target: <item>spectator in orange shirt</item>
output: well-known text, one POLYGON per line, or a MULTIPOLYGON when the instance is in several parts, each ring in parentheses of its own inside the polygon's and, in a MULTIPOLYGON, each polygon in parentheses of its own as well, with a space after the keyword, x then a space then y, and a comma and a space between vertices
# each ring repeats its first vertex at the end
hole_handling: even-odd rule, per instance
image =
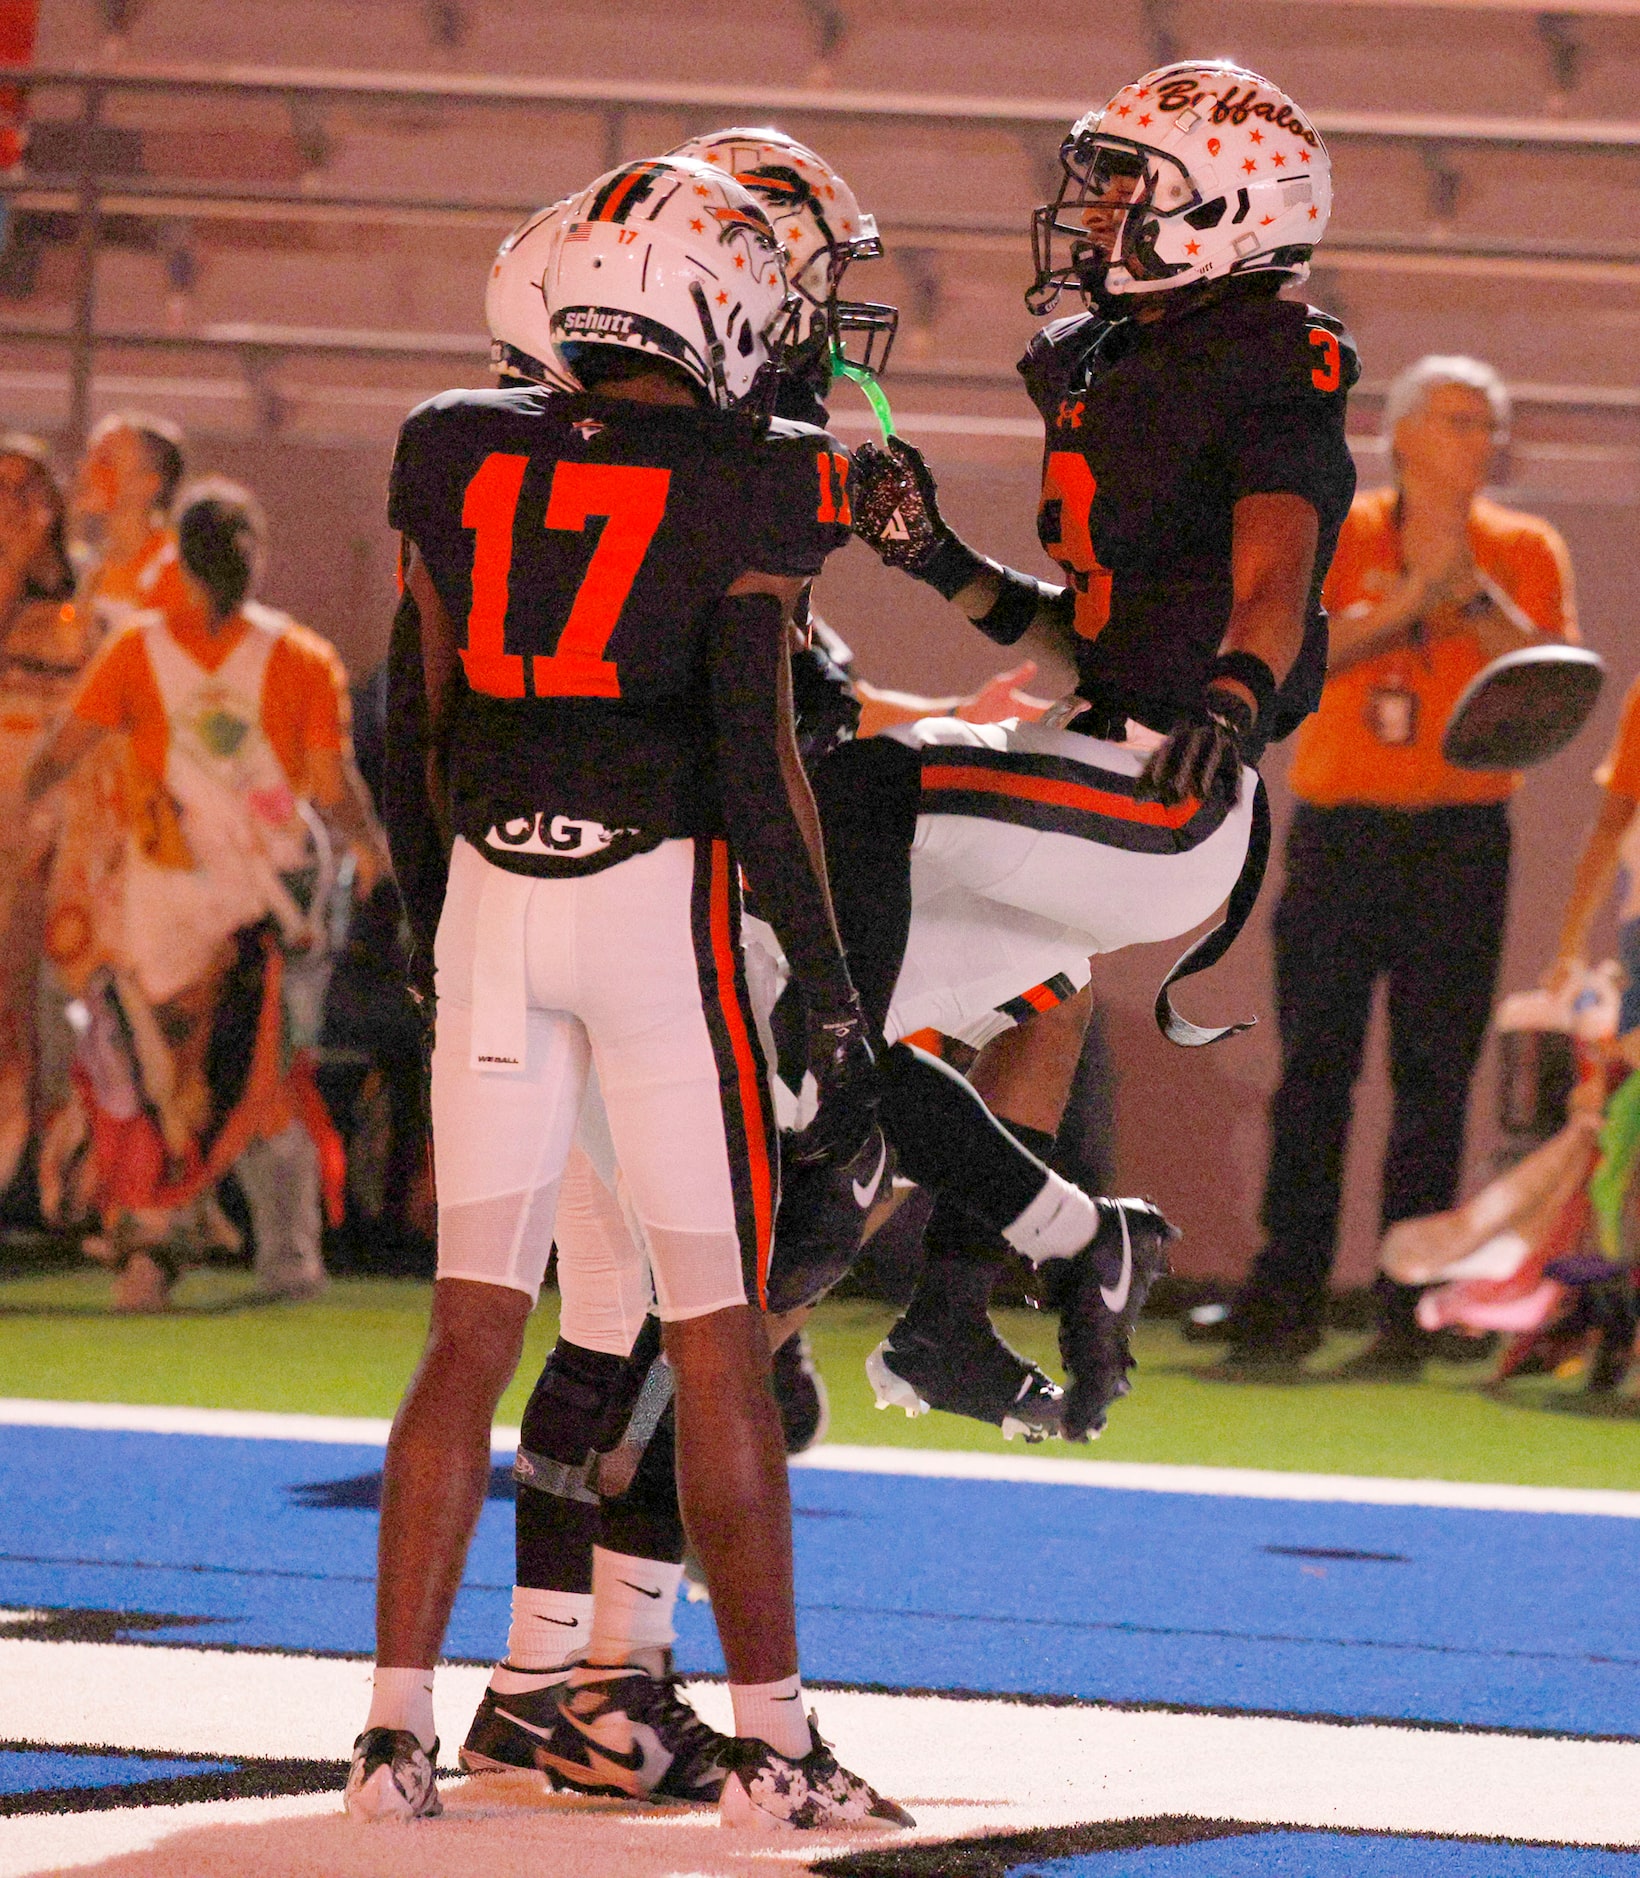
MULTIPOLYGON (((1469 1088, 1489 1018, 1504 926, 1510 844, 1507 805, 1519 776, 1456 770, 1441 756, 1440 737, 1461 690, 1488 661, 1537 637, 1577 640, 1571 571, 1563 539, 1543 520, 1504 508, 1479 493, 1510 427, 1509 396, 1494 370, 1472 358, 1425 357, 1394 382, 1385 411, 1395 483, 1358 496, 1345 523, 1323 595, 1332 619, 1328 679, 1319 710, 1298 733, 1290 780, 1299 802, 1288 838, 1285 886, 1273 920, 1283 1078, 1270 1107, 1271 1147, 1262 1218, 1268 1238, 1227 1319, 1229 1371, 1294 1367, 1322 1341, 1326 1288, 1335 1248, 1345 1147, 1373 989, 1388 980, 1393 1121, 1383 1170, 1382 1225, 1448 1209, 1457 1195, 1469 1088)), ((1430 1348, 1413 1315, 1417 1291, 1379 1279, 1379 1335, 1342 1373, 1363 1377, 1415 1377, 1430 1348)))
POLYGON ((76 482, 73 510, 92 560, 78 594, 79 603, 105 633, 127 622, 138 610, 173 607, 183 597, 175 536, 167 518, 184 472, 181 432, 164 419, 139 413, 117 413, 104 418, 92 431, 76 482))

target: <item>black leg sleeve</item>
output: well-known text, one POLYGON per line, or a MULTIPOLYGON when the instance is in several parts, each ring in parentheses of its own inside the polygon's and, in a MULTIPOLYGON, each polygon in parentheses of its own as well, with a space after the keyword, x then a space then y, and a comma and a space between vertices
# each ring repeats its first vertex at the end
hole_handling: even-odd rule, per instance
POLYGON ((921 801, 921 753, 887 736, 844 744, 816 768, 812 781, 825 844, 834 912, 852 978, 874 1032, 882 1030, 903 961, 911 924, 911 853, 921 801))
POLYGON ((914 1047, 898 1042, 884 1054, 880 1123, 899 1157, 900 1169, 912 1180, 955 1202, 978 1220, 999 1231, 1013 1223, 1047 1185, 1048 1168, 992 1115, 976 1091, 954 1070, 914 1047))

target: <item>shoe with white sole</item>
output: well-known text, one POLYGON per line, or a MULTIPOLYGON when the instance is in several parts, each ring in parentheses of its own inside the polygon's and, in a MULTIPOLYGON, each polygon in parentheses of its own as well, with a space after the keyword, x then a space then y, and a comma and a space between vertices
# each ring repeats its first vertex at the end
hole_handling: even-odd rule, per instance
POLYGON ((544 1674, 539 1687, 504 1693, 487 1686, 458 1757, 462 1769, 469 1774, 541 1771, 551 1786, 558 1784, 550 1771, 542 1766, 538 1751, 553 1738, 570 1668, 544 1674))
POLYGON ((439 1816, 442 1811, 436 1784, 437 1741, 430 1753, 423 1749, 415 1735, 407 1731, 379 1727, 367 1730, 356 1739, 343 1803, 348 1816, 365 1822, 402 1821, 439 1816))
POLYGON ((723 1754, 730 1740, 705 1724, 678 1688, 668 1661, 659 1675, 635 1664, 612 1667, 581 1665, 569 1672, 550 1737, 535 1747, 533 1761, 557 1787, 589 1794, 634 1799, 679 1800, 700 1804, 716 1804, 724 1784, 723 1754))
POLYGON ((867 1782, 842 1767, 819 1733, 815 1716, 809 1715, 811 1749, 799 1760, 789 1759, 758 1738, 737 1738, 727 1744, 723 1757, 727 1772, 719 1804, 723 1825, 777 1831, 814 1830, 846 1826, 911 1827, 916 1823, 907 1810, 876 1792, 867 1782))
POLYGON ((1061 1432, 1062 1390, 1039 1367, 1020 1356, 997 1333, 983 1309, 956 1308, 913 1324, 908 1316, 900 1319, 865 1363, 879 1408, 900 1407, 912 1418, 932 1408, 973 1418, 999 1428, 1006 1439, 1020 1434, 1033 1443, 1061 1432))

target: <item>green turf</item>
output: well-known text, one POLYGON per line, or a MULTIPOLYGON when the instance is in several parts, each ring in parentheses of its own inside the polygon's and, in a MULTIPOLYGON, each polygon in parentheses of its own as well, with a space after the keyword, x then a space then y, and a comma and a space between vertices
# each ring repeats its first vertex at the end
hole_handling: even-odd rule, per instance
MULTIPOLYGON (((1186 1346, 1169 1323, 1146 1323, 1140 1330, 1135 1394, 1115 1408, 1106 1437, 1089 1450, 1050 1444, 1032 1452, 1114 1459, 1640 1490, 1640 1409, 1625 1399, 1605 1413, 1591 1413, 1573 1384, 1532 1381, 1489 1392, 1484 1366, 1433 1369, 1419 1385, 1340 1385, 1313 1378, 1291 1387, 1224 1384, 1199 1374, 1214 1352, 1186 1346)), ((429 1288, 412 1282, 341 1279, 322 1300, 302 1306, 251 1306, 241 1274, 204 1272, 183 1281, 178 1314, 158 1319, 117 1318, 106 1313, 107 1279, 98 1273, 57 1274, 0 1283, 0 1395, 378 1416, 390 1416, 419 1351, 429 1288)), ((1025 1452, 977 1424, 937 1414, 910 1421, 897 1411, 875 1411, 862 1361, 892 1319, 888 1306, 848 1299, 824 1305, 814 1324, 815 1347, 831 1393, 833 1441, 1025 1452)), ((517 1421, 538 1362, 555 1334, 556 1300, 549 1295, 531 1322, 524 1366, 502 1406, 502 1419, 517 1421)), ((1052 1320, 1023 1311, 1002 1314, 1002 1329, 1018 1347, 1055 1370, 1052 1320)), ((1317 1371, 1339 1362, 1361 1340, 1336 1338, 1315 1362, 1317 1371)))

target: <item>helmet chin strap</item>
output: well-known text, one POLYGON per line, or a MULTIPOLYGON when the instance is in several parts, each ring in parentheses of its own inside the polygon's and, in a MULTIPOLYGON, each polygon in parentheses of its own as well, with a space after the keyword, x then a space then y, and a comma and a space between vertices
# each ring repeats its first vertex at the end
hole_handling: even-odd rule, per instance
POLYGON ((718 409, 728 409, 733 404, 728 392, 724 363, 726 354, 722 339, 717 334, 705 294, 698 281, 691 281, 690 292, 701 322, 706 343, 712 379, 713 402, 718 409))

